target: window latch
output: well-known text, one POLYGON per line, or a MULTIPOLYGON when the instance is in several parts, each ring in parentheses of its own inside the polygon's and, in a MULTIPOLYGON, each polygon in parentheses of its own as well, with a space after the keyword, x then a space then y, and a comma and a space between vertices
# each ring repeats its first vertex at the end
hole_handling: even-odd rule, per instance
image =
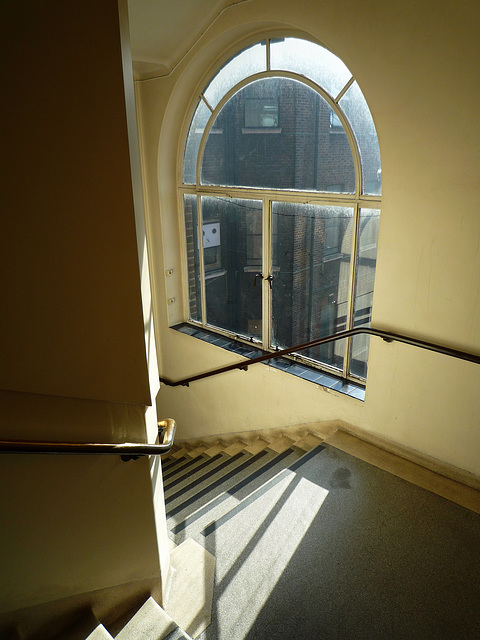
POLYGON ((270 289, 272 289, 272 283, 274 278, 275 277, 271 274, 265 278, 265 280, 269 281, 270 289))
POLYGON ((263 274, 261 273, 256 273, 254 277, 254 286, 256 286, 257 277, 258 278, 264 279, 263 278, 263 274))

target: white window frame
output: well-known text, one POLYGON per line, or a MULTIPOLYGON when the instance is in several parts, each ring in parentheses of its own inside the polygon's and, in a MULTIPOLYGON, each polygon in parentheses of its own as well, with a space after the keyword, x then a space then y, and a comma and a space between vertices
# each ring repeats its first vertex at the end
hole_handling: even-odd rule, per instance
MULTIPOLYGON (((270 242, 273 202, 286 202, 332 206, 347 206, 353 208, 352 249, 349 268, 349 289, 346 324, 347 329, 354 327, 355 276, 357 265, 359 222, 361 209, 381 210, 381 195, 362 194, 362 166, 360 150, 349 120, 338 104, 355 82, 353 74, 334 98, 322 87, 308 77, 290 71, 270 69, 270 42, 279 36, 257 40, 254 44, 266 42, 266 71, 247 76, 225 93, 214 109, 208 102, 203 93, 193 106, 192 115, 185 128, 179 155, 178 172, 178 206, 181 228, 183 232, 184 302, 187 315, 185 321, 242 342, 255 343, 266 351, 274 352, 276 347, 271 347, 271 299, 268 282, 263 279, 263 312, 262 343, 219 327, 208 325, 206 318, 205 269, 203 258, 201 196, 216 196, 232 198, 261 200, 263 204, 263 246, 264 266, 268 265, 268 273, 271 273, 272 265, 270 242), (201 169, 205 147, 213 125, 218 115, 227 102, 240 90, 254 81, 272 77, 289 78, 298 81, 311 88, 327 102, 342 124, 351 149, 355 174, 355 193, 334 193, 327 191, 288 190, 201 184, 201 169), (196 196, 197 208, 201 288, 202 322, 189 318, 189 293, 184 211, 184 195, 196 196), (197 108, 202 101, 211 113, 204 130, 197 155, 195 184, 184 184, 183 179, 183 163, 189 129, 197 108)), ((301 352, 289 356, 293 359, 322 370, 356 381, 365 379, 350 373, 350 361, 352 350, 352 338, 347 338, 342 371, 327 364, 306 358, 301 352)))

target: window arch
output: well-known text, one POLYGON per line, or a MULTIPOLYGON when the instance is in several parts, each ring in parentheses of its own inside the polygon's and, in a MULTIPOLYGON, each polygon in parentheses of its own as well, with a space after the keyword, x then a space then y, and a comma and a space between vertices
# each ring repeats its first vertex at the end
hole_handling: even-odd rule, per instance
MULTIPOLYGON (((370 322, 381 194, 381 167, 378 141, 373 120, 357 82, 342 61, 322 46, 297 38, 268 38, 241 51, 224 65, 201 94, 186 137, 180 189, 183 202, 186 237, 189 320, 239 340, 249 340, 267 350, 286 348, 370 322)), ((336 372, 347 378, 365 379, 367 370, 368 337, 358 337, 316 347, 291 356, 310 365, 336 372)))

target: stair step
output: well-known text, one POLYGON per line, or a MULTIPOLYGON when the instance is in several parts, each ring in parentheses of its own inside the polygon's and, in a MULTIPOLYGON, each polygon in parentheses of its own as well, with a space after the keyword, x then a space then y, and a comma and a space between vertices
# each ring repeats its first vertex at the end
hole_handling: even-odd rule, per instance
POLYGON ((216 443, 209 448, 204 451, 203 455, 206 456, 212 457, 223 451, 225 447, 225 445, 221 443, 216 443))
POLYGON ((247 444, 244 448, 244 450, 254 455, 267 448, 270 443, 262 438, 259 438, 247 444))
POLYGON ((165 488, 165 500, 168 512, 168 505, 182 498, 186 498, 188 493, 198 489, 204 483, 208 482, 209 479, 221 473, 223 469, 236 464, 237 460, 242 457, 239 453, 237 457, 230 457, 219 454, 214 458, 205 460, 198 466, 188 471, 177 478, 173 478, 165 488))
POLYGON ((213 521, 200 532, 205 538, 215 531, 218 527, 232 519, 236 514, 242 511, 258 500, 263 498, 263 495, 269 492, 277 485, 284 482, 285 478, 291 477, 298 468, 326 448, 321 445, 299 457, 291 464, 283 468, 267 481, 262 483, 259 487, 241 500, 235 507, 228 511, 221 517, 213 521))
POLYGON ((188 454, 189 450, 188 448, 184 447, 180 449, 179 449, 172 454, 171 455, 170 457, 176 459, 184 457, 188 454))
POLYGON ((248 460, 253 457, 249 454, 243 454, 239 453, 232 457, 225 457, 206 473, 197 476, 195 475, 188 479, 188 484, 181 484, 174 488, 174 493, 166 493, 165 500, 166 505, 167 519, 186 509, 197 501, 202 499, 221 484, 240 471, 239 467, 248 460))
MULTIPOLYGON (((328 490, 308 478, 309 473, 297 474, 290 468, 282 471, 269 483, 262 486, 257 495, 251 496, 205 532, 204 545, 216 553, 216 584, 220 586, 216 603, 216 615, 221 631, 217 636, 231 640, 254 638, 270 639, 277 638, 313 638, 322 637, 311 627, 302 633, 302 620, 298 617, 296 627, 284 628, 274 616, 282 609, 282 603, 290 601, 295 604, 295 583, 284 584, 289 576, 290 563, 302 545, 305 553, 309 529, 317 517, 328 494, 328 490)), ((297 582, 302 582, 303 561, 308 561, 306 552, 302 560, 296 559, 297 582)), ((321 611, 312 615, 317 624, 321 622, 321 611)), ((310 458, 313 467, 317 463, 310 458)), ((309 589, 305 583, 305 593, 309 589)))
POLYGON ((180 483, 194 476, 198 476, 205 472, 205 470, 214 467, 216 463, 219 464, 221 460, 226 459, 218 453, 214 458, 205 458, 201 456, 188 462, 180 468, 169 474, 166 474, 164 478, 164 485, 165 495, 172 492, 172 488, 176 486, 180 483))
POLYGON ((286 450, 290 448, 295 444, 295 440, 284 435, 282 436, 276 437, 269 442, 268 448, 278 453, 282 453, 286 450))
POLYGON ((86 638, 85 640, 113 640, 113 637, 102 624, 99 624, 86 638))
POLYGON ((187 457, 194 458, 201 455, 209 447, 206 445, 200 445, 193 449, 192 449, 188 452, 187 457))
POLYGON ((310 433, 309 433, 295 441, 295 446, 307 452, 314 448, 323 442, 323 438, 310 433))
POLYGON ((275 457, 273 453, 265 451, 251 457, 247 458, 234 471, 217 480, 216 485, 208 488, 208 492, 201 492, 196 501, 188 505, 186 509, 174 514, 168 523, 170 531, 176 536, 188 527, 188 537, 195 538, 195 533, 201 530, 202 526, 210 522, 218 512, 222 513, 238 504, 238 499, 232 495, 233 488, 245 481, 245 477, 252 478, 258 475, 262 469, 275 457))
POLYGON ((171 554, 171 580, 168 591, 165 596, 165 609, 178 626, 183 635, 176 635, 180 638, 197 637, 208 627, 211 621, 216 560, 214 556, 201 545, 192 539, 188 539, 174 549, 171 554))
POLYGON ((177 625, 151 596, 117 635, 115 640, 162 640, 167 635, 176 629, 177 625))
POLYGON ((162 471, 165 472, 169 471, 179 465, 186 461, 182 458, 173 458, 170 456, 166 456, 162 458, 162 471))
POLYGON ((200 534, 203 529, 213 521, 223 517, 243 500, 267 483, 279 473, 299 460, 301 455, 300 450, 293 448, 277 455, 268 450, 259 453, 252 460, 251 464, 244 468, 240 474, 230 479, 219 488, 210 498, 202 496, 188 511, 180 512, 169 524, 169 528, 173 536, 186 535, 194 539, 201 540, 200 534))
POLYGON ((164 640, 192 640, 191 636, 189 636, 186 632, 179 628, 177 628, 177 629, 173 631, 166 636, 165 636, 164 640))
POLYGON ((224 453, 227 455, 234 456, 245 448, 245 443, 241 441, 237 440, 228 446, 224 449, 224 453))

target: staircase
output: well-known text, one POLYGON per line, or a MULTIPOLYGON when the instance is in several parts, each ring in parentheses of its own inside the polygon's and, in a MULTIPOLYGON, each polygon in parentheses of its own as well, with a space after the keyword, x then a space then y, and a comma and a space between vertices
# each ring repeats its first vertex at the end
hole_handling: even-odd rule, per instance
POLYGON ((163 461, 163 470, 167 525, 172 541, 178 545, 188 538, 192 538, 204 546, 206 536, 219 524, 241 509, 243 502, 257 498, 281 472, 289 469, 294 470, 300 459, 306 461, 310 452, 316 453, 322 449, 323 435, 303 429, 289 432, 278 430, 249 433, 216 439, 201 439, 177 444, 163 461))
MULTIPOLYGON (((477 611, 480 588, 471 578, 472 567, 480 566, 478 494, 472 511, 417 484, 415 477, 425 483, 425 469, 406 470, 406 462, 359 441, 349 445, 345 434, 315 431, 287 432, 262 432, 179 443, 163 460, 166 509, 171 545, 172 576, 161 608, 153 598, 143 599, 129 609, 122 607, 120 619, 86 611, 76 621, 55 619, 45 633, 28 633, 23 629, 0 629, 0 640, 98 640, 114 638, 121 640, 253 640, 305 638, 368 638, 372 640, 415 638, 478 638, 480 630, 477 611), (444 607, 447 600, 457 606, 444 607)), ((466 488, 456 488, 457 495, 470 495, 466 488)))
MULTIPOLYGON (((324 448, 322 435, 305 429, 293 432, 275 430, 249 433, 219 438, 207 438, 177 443, 162 460, 167 522, 171 545, 172 574, 168 590, 164 598, 165 610, 150 596, 126 623, 106 626, 94 616, 91 610, 81 612, 76 620, 70 619, 64 628, 60 622, 45 635, 45 629, 33 636, 17 630, 0 629, 0 640, 148 640, 192 640, 201 636, 211 621, 215 564, 215 548, 209 548, 209 536, 216 530, 277 485, 281 486, 289 474, 294 475, 295 469, 324 448)), ((274 493, 270 499, 276 500, 274 493)))

